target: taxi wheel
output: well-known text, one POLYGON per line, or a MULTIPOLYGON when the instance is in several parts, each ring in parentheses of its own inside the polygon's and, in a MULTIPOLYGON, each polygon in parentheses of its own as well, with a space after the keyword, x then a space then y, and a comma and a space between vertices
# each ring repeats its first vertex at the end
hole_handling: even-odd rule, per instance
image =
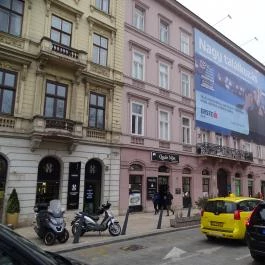
POLYGON ((263 261, 264 261, 264 257, 256 254, 251 251, 250 252, 250 253, 253 259, 258 262, 263 261))
POLYGON ((206 235, 207 239, 210 241, 214 241, 216 238, 213 236, 206 235))

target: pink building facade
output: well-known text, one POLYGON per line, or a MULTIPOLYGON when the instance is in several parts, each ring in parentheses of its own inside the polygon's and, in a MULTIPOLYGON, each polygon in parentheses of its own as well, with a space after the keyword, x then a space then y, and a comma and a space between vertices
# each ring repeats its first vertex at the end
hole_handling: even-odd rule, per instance
POLYGON ((248 142, 243 139, 206 130, 196 127, 196 89, 194 79, 195 67, 194 48, 194 28, 198 28, 255 67, 260 67, 256 61, 194 14, 175 1, 167 0, 128 0, 126 4, 124 54, 124 86, 122 99, 123 109, 122 123, 120 183, 120 214, 125 213, 129 206, 133 211, 153 211, 153 206, 151 198, 155 191, 165 192, 168 188, 173 195, 173 206, 177 208, 188 207, 190 197, 193 207, 199 197, 208 196, 225 195, 231 192, 242 195, 253 196, 259 192, 265 192, 265 172, 262 153, 257 152, 264 147, 253 142, 248 142), (234 157, 234 150, 238 150, 245 155, 234 157))

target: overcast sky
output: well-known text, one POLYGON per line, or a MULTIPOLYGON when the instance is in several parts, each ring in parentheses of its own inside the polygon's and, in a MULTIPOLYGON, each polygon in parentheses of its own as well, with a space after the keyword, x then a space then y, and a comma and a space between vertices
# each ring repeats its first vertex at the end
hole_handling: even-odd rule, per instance
POLYGON ((177 0, 183 5, 209 24, 214 27, 223 34, 263 64, 265 64, 265 1, 263 0, 186 0, 177 0), (230 15, 231 19, 227 17, 230 15))

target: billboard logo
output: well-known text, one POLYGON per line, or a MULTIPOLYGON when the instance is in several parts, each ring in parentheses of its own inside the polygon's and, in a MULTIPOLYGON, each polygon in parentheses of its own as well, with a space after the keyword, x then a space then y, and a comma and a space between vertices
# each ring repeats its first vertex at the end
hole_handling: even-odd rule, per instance
POLYGON ((218 119, 218 114, 215 110, 214 112, 212 111, 201 108, 201 114, 207 116, 209 116, 213 118, 218 119))

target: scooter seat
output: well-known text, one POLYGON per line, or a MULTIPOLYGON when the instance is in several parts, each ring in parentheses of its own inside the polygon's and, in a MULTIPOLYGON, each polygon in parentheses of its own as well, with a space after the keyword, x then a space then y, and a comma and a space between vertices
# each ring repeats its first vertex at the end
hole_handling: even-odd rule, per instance
POLYGON ((85 212, 80 212, 81 214, 90 218, 96 221, 100 220, 99 219, 99 216, 95 215, 92 215, 85 212))

